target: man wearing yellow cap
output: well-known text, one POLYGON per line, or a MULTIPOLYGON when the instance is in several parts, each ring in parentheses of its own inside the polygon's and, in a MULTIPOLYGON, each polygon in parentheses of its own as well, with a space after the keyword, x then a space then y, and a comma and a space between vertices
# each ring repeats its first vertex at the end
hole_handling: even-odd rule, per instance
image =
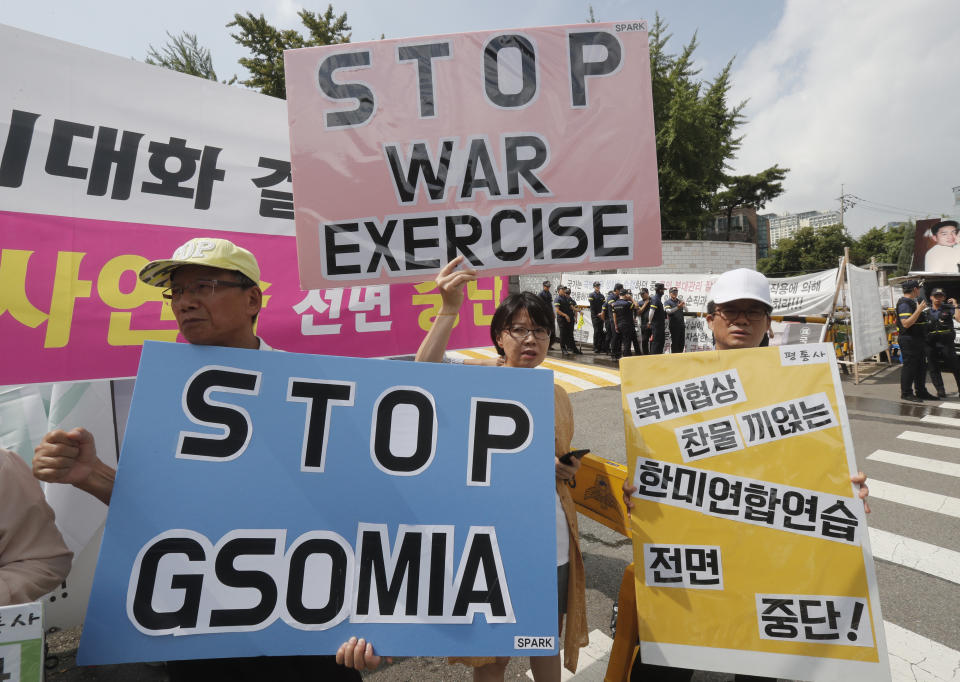
MULTIPOLYGON (((170 304, 181 334, 191 344, 267 350, 272 349, 254 333, 254 325, 262 305, 262 292, 259 286, 260 271, 253 253, 224 239, 195 238, 180 246, 169 259, 152 261, 141 269, 138 277, 147 284, 164 288, 163 296, 170 304)), ((92 433, 78 426, 70 431, 57 430, 47 433, 35 450, 33 473, 36 478, 44 482, 71 484, 110 504, 116 471, 98 458, 92 433)), ((359 673, 336 664, 332 656, 262 657, 257 658, 174 661, 167 663, 171 680, 184 681, 223 679, 237 680, 300 679, 360 680, 359 673)))
MULTIPOLYGON (((253 254, 227 240, 210 238, 195 238, 180 246, 170 259, 153 261, 142 268, 138 277, 147 284, 164 288, 163 297, 170 303, 181 334, 191 344, 270 350, 269 346, 254 334, 253 326, 262 304, 262 292, 258 286, 260 271, 253 254)), ((34 476, 43 482, 71 484, 108 504, 112 493, 115 470, 97 458, 92 434, 81 427, 68 432, 57 430, 47 433, 36 448, 33 463, 34 476)))

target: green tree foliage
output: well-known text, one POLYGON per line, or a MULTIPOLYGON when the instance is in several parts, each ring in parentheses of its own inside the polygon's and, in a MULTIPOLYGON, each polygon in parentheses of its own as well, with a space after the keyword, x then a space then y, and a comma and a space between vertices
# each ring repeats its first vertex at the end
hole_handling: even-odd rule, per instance
POLYGON ((839 258, 843 255, 845 247, 853 247, 854 241, 842 226, 838 224, 817 228, 807 227, 799 229, 792 237, 781 240, 768 257, 758 260, 758 270, 770 276, 787 276, 818 271, 837 267, 839 258))
POLYGON ((285 83, 283 59, 283 50, 350 42, 352 29, 347 23, 346 12, 336 16, 331 4, 327 9, 324 13, 302 10, 297 13, 307 32, 306 36, 294 29, 279 29, 271 25, 262 14, 258 17, 249 12, 244 15, 235 13, 233 21, 226 25, 238 29, 230 35, 236 42, 249 50, 252 56, 242 58, 238 61, 250 74, 250 78, 239 82, 264 94, 285 99, 285 83))
POLYGON ((153 45, 149 46, 145 63, 161 66, 176 71, 214 81, 218 80, 213 65, 210 50, 200 45, 196 35, 185 31, 179 35, 175 36, 167 32, 168 42, 158 50, 153 45))
POLYGON ((782 183, 789 169, 780 168, 777 164, 755 175, 727 176, 724 181, 725 189, 714 195, 712 208, 716 212, 724 212, 727 219, 726 223, 728 232, 732 221, 733 210, 739 207, 750 207, 760 211, 768 202, 784 193, 782 183))
MULTIPOLYGON (((877 263, 898 263, 905 236, 909 243, 909 256, 912 256, 913 250, 915 229, 912 223, 903 223, 898 225, 887 227, 873 227, 861 236, 851 248, 851 259, 854 264, 859 265, 869 264, 873 257, 877 263)), ((908 268, 903 268, 904 272, 908 268)))
POLYGON ((649 32, 652 88, 658 162, 661 217, 664 236, 670 238, 700 238, 712 211, 714 195, 728 178, 725 173, 743 138, 735 136, 736 129, 745 121, 741 111, 745 103, 730 106, 728 102, 732 61, 728 62, 712 82, 701 82, 697 77, 700 72, 694 65, 693 55, 697 46, 696 33, 677 55, 667 53, 667 44, 672 36, 667 33, 667 26, 657 14, 649 32))

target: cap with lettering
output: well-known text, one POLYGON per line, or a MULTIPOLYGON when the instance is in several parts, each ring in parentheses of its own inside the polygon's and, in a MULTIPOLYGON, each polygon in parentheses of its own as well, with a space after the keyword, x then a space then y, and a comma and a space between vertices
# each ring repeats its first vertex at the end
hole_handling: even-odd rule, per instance
POLYGON ((942 288, 936 287, 938 288, 935 288, 931 291, 930 296, 935 296, 940 295, 945 296, 945 292, 942 288))
POLYGON ((707 300, 716 304, 721 304, 736 300, 745 299, 758 301, 768 306, 773 307, 770 291, 769 282, 763 274, 747 268, 740 268, 723 273, 713 285, 708 295, 707 300))
POLYGON ((240 272, 258 284, 260 280, 260 270, 256 260, 252 253, 228 240, 216 238, 194 238, 177 248, 170 259, 150 261, 139 272, 139 279, 149 285, 160 287, 169 287, 171 276, 176 269, 188 265, 196 265, 240 272))

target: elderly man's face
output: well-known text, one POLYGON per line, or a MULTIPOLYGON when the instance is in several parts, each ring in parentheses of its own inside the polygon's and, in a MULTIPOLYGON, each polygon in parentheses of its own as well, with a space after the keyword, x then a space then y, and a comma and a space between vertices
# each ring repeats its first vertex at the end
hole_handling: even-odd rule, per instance
POLYGON ((171 301, 171 306, 180 331, 186 340, 192 344, 237 347, 250 337, 252 329, 252 316, 258 313, 262 304, 261 293, 258 287, 244 288, 232 285, 240 281, 236 272, 203 266, 189 265, 177 269, 171 278, 172 287, 183 291, 171 301), (214 287, 204 286, 197 291, 189 291, 198 284, 215 280, 222 283, 214 287))
POLYGON ((937 244, 943 246, 952 247, 956 244, 957 238, 957 228, 948 225, 940 228, 934 236, 937 244))
POLYGON ((706 320, 714 335, 716 350, 723 350, 758 347, 769 326, 770 319, 765 306, 760 302, 749 299, 739 299, 717 305, 715 313, 707 315, 706 320))

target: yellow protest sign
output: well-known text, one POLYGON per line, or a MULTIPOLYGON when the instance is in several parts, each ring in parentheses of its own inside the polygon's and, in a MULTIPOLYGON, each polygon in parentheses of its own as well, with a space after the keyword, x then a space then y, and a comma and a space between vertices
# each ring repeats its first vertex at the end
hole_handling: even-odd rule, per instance
POLYGON ((631 515, 641 656, 646 663, 803 680, 881 681, 890 680, 879 600, 863 505, 849 478, 856 470, 850 431, 834 356, 829 343, 630 358, 621 362, 622 396, 630 478, 637 490, 631 515))

